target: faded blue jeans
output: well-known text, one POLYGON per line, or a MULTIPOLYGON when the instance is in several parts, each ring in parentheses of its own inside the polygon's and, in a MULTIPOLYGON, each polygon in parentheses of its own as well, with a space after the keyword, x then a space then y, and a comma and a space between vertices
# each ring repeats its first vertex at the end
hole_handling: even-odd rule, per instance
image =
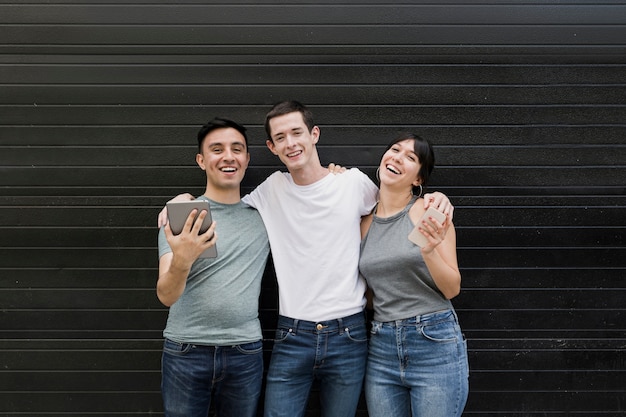
POLYGON ((304 416, 311 387, 315 379, 320 381, 320 404, 322 417, 354 417, 361 392, 367 357, 367 335, 364 312, 342 318, 319 322, 313 322, 291 319, 283 316, 279 317, 274 345, 268 373, 265 400, 265 417, 300 417, 304 416))
POLYGON ((162 380, 161 387, 166 417, 207 417, 210 405, 213 400, 218 417, 253 417, 257 415, 257 407, 262 388, 263 368, 263 347, 261 341, 228 347, 207 346, 179 343, 166 339, 164 345, 162 360, 162 380))
POLYGON ((370 343, 365 383, 366 400, 370 417, 461 417, 468 395, 468 383, 469 371, 466 344, 461 331, 456 314, 452 309, 393 322, 372 322, 370 343))

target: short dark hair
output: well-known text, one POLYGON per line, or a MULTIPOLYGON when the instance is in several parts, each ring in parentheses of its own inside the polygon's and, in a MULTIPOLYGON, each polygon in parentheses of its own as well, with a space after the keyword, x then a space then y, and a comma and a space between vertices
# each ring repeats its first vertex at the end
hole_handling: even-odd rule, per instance
POLYGON ((231 120, 219 117, 215 117, 201 127, 197 135, 198 143, 198 150, 200 154, 202 151, 202 143, 203 141, 209 133, 215 130, 223 128, 232 128, 238 131, 244 137, 246 149, 248 149, 248 140, 245 127, 231 120))
POLYGON ((309 131, 311 131, 315 125, 312 112, 303 104, 294 100, 287 100, 274 105, 271 110, 267 113, 264 126, 269 140, 272 140, 271 135, 271 130, 269 122, 273 118, 294 112, 301 112, 303 120, 309 131))
MULTIPOLYGON (((421 183, 423 190, 426 190, 427 185, 435 165, 435 157, 433 148, 430 142, 416 134, 408 132, 400 132, 396 138, 390 142, 384 152, 385 153, 394 145, 405 140, 414 140, 414 152, 417 156, 421 165, 420 170, 418 174, 422 182, 421 183)), ((419 189, 419 186, 413 188, 413 192, 417 193, 419 189)))

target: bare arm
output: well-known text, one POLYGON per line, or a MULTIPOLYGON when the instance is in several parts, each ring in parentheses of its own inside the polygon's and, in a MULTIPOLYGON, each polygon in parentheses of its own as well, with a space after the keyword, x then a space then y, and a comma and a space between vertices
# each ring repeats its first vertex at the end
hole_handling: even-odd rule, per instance
POLYGON ((429 220, 432 225, 426 221, 418 225, 422 233, 428 240, 428 244, 421 249, 422 256, 437 286, 444 296, 449 300, 460 293, 461 277, 458 265, 456 250, 456 239, 455 228, 448 216, 442 224, 431 217, 429 220))
POLYGON ((171 306, 178 300, 184 291, 191 266, 202 252, 216 243, 217 237, 215 233, 215 222, 203 233, 199 233, 202 222, 207 213, 203 210, 194 224, 196 210, 192 210, 181 233, 174 236, 168 223, 164 228, 165 234, 172 251, 162 256, 159 261, 159 276, 156 289, 159 300, 166 306, 171 306))

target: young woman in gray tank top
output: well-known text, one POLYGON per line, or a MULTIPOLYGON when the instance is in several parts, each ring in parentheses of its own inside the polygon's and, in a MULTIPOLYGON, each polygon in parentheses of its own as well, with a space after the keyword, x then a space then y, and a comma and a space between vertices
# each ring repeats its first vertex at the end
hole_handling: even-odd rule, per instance
POLYGON ((378 170, 380 185, 380 200, 373 212, 363 220, 360 266, 360 273, 366 279, 372 298, 374 312, 365 382, 366 400, 370 417, 448 417, 461 416, 468 394, 468 375, 467 348, 451 301, 460 291, 461 278, 457 262, 455 229, 452 223, 452 207, 444 208, 448 212, 443 224, 431 218, 429 222, 419 223, 425 211, 421 195, 434 166, 434 154, 430 143, 416 135, 405 132, 389 144, 382 158, 378 170), (423 247, 418 246, 407 238, 417 224, 428 243, 423 247))

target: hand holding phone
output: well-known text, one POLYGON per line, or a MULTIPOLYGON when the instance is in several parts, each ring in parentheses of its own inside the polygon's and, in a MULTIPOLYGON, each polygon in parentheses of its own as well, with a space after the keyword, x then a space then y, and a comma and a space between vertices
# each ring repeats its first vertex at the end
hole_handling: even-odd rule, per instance
MULTIPOLYGON (((171 230, 174 235, 180 234, 192 210, 196 209, 196 219, 203 210, 207 212, 202 224, 199 232, 203 233, 209 228, 212 223, 211 213, 208 201, 197 199, 199 200, 168 202, 166 205, 171 230)), ((214 245, 206 250, 198 257, 203 258, 213 258, 217 257, 217 253, 216 246, 214 245)))
POLYGON ((440 223, 443 224, 446 219, 446 215, 431 207, 429 207, 409 235, 408 239, 415 244, 421 247, 428 245, 428 239, 423 235, 419 229, 422 225, 424 221, 434 227, 434 224, 430 220, 431 217, 440 223))

